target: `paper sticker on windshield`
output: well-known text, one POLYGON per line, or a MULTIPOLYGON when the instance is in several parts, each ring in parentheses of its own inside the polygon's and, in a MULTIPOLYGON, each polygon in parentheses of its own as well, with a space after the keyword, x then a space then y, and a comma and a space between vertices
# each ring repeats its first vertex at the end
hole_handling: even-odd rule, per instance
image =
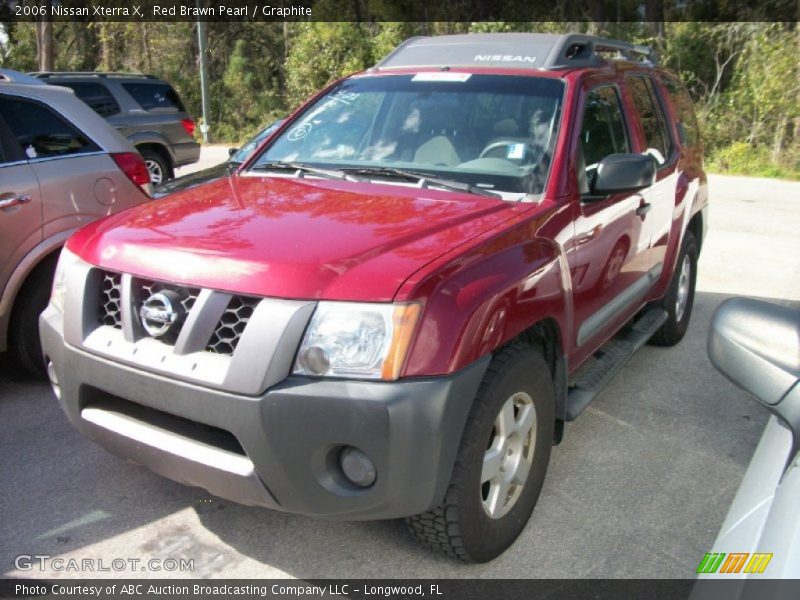
POLYGON ((305 137, 310 131, 312 127, 311 122, 307 122, 297 126, 290 131, 287 137, 290 141, 297 141, 305 137))
POLYGON ((461 82, 466 82, 472 74, 468 73, 435 72, 429 72, 427 73, 417 73, 412 79, 412 81, 432 81, 461 82))
POLYGON ((507 157, 509 159, 520 159, 524 157, 525 144, 521 143, 516 143, 514 144, 510 144, 508 148, 507 157))

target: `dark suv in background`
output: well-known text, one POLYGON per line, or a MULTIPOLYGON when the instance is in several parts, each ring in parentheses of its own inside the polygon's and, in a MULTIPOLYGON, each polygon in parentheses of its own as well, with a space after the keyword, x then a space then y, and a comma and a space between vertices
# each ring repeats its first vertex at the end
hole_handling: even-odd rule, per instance
POLYGON ((145 160, 153 184, 158 185, 173 177, 175 168, 196 162, 200 153, 200 146, 194 139, 195 122, 186 110, 180 98, 170 84, 150 75, 85 72, 40 72, 33 75, 49 84, 70 87, 75 94, 131 141, 145 160))

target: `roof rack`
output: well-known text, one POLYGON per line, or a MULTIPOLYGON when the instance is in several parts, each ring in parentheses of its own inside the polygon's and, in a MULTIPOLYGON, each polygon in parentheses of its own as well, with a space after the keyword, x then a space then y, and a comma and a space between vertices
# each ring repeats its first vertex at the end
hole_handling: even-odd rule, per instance
POLYGON ((602 53, 613 52, 627 60, 642 62, 649 65, 655 65, 655 56, 649 47, 636 45, 627 42, 582 34, 489 33, 485 34, 467 34, 409 38, 376 65, 374 69, 386 69, 416 67, 474 67, 478 66, 544 69, 552 70, 596 66, 603 64, 602 53))
POLYGON ((136 78, 157 79, 155 76, 141 73, 103 72, 84 71, 68 72, 53 72, 44 71, 40 72, 32 72, 28 75, 41 79, 45 79, 63 77, 87 77, 110 78, 127 78, 132 77, 136 78))
POLYGON ((40 80, 20 72, 9 69, 0 69, 0 83, 13 83, 31 85, 45 85, 40 80))

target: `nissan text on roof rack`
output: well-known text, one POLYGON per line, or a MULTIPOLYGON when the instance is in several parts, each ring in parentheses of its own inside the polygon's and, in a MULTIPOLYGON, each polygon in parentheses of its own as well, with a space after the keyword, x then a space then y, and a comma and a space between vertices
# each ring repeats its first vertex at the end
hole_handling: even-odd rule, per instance
POLYGON ((41 333, 54 391, 73 425, 110 451, 168 477, 240 503, 324 518, 355 520, 405 518, 412 534, 425 545, 464 561, 489 561, 505 551, 524 529, 540 494, 553 445, 642 344, 674 345, 683 338, 692 312, 698 257, 706 228, 707 188, 696 121, 684 89, 675 75, 654 66, 648 48, 584 35, 476 34, 409 39, 375 67, 331 84, 291 115, 229 176, 175 193, 157 202, 86 227, 71 238, 60 262, 52 302, 41 317, 41 333))

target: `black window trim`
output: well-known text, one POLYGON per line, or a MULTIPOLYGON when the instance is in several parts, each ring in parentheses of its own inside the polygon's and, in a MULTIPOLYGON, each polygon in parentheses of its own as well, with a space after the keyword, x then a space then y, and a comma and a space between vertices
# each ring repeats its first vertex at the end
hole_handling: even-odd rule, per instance
MULTIPOLYGON (((657 166, 657 172, 673 167, 676 162, 679 155, 679 145, 674 138, 669 118, 669 113, 666 108, 655 78, 649 73, 636 72, 632 73, 627 73, 625 77, 627 87, 628 80, 634 78, 638 78, 650 80, 651 85, 648 90, 648 94, 651 98, 655 100, 654 108, 660 109, 663 118, 664 130, 670 145, 670 151, 663 164, 657 166), (653 90, 651 94, 649 90, 653 90)), ((636 110, 635 117, 641 126, 640 116, 636 110)), ((633 95, 632 90, 628 90, 633 95)))
MULTIPOLYGON (((42 157, 28 158, 14 137, 15 146, 22 152, 22 159, 12 164, 17 164, 25 162, 31 164, 47 161, 99 155, 111 153, 104 145, 100 143, 93 137, 87 134, 84 129, 75 124, 73 120, 66 116, 61 109, 47 99, 36 97, 32 97, 16 90, 9 90, 3 89, 0 93, 0 97, 7 96, 12 96, 21 100, 40 105, 54 112, 55 116, 82 134, 88 140, 96 146, 98 150, 88 152, 42 157)), ((98 114, 97 118, 103 119, 98 114)), ((76 95, 76 99, 82 102, 76 95)), ((5 163, 6 166, 13 163, 5 163)), ((87 104, 87 109, 91 110, 87 104)), ((92 111, 92 114, 97 114, 92 111)))
MULTIPOLYGON (((629 152, 633 152, 629 127, 629 115, 627 114, 626 107, 621 90, 618 84, 617 80, 605 80, 592 84, 588 82, 581 105, 579 119, 577 123, 577 143, 572 154, 573 161, 582 143, 581 136, 588 97, 595 91, 604 87, 609 87, 614 91, 622 119, 623 132, 625 136, 625 142, 629 152)), ((596 197, 589 195, 581 194, 581 198, 585 200, 593 199, 596 197)), ((576 178, 578 177, 577 173, 573 173, 576 178)))

